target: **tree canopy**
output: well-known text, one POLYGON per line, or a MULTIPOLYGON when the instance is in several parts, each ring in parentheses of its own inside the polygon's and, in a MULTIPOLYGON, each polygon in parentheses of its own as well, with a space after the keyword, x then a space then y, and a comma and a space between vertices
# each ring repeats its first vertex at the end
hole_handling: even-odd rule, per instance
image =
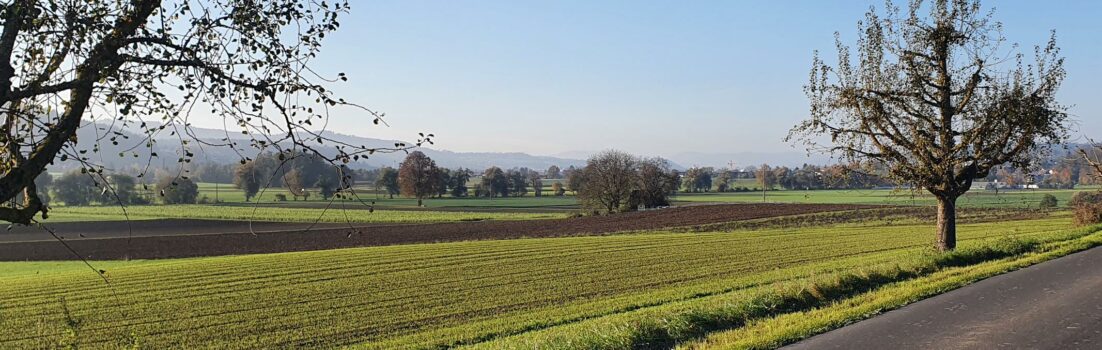
MULTIPOLYGON (((401 142, 392 148, 372 148, 348 144, 327 137, 323 127, 331 109, 343 106, 357 110, 378 125, 384 115, 337 97, 324 85, 348 79, 342 72, 329 79, 310 67, 310 61, 319 54, 323 38, 339 27, 338 17, 350 10, 348 2, 305 2, 294 0, 248 1, 210 0, 44 1, 14 0, 0 8, 0 103, 4 122, 0 127, 0 202, 23 196, 17 208, 0 208, 0 220, 27 224, 48 210, 35 191, 34 179, 56 159, 81 161, 86 172, 103 177, 103 167, 94 163, 99 141, 152 149, 155 134, 168 133, 179 141, 179 163, 191 162, 193 147, 228 147, 237 150, 244 162, 249 156, 247 149, 298 149, 324 157, 329 162, 348 162, 376 153, 411 148, 401 142), (199 116, 224 120, 227 137, 219 141, 201 139, 192 134, 190 118, 199 116), (78 140, 75 133, 84 119, 111 121, 103 140, 78 140), (144 136, 140 140, 126 139, 120 129, 137 130, 144 136), (230 140, 229 133, 247 134, 248 142, 230 140), (323 143, 336 149, 324 155, 317 149, 323 143)), ((424 135, 417 143, 429 141, 432 135, 424 135)), ((125 152, 117 156, 137 155, 125 152)))
POLYGON ((990 12, 982 12, 979 0, 911 1, 908 8, 902 10, 888 2, 883 14, 872 9, 860 23, 855 54, 836 34, 838 62, 832 67, 815 55, 809 83, 804 89, 811 102, 810 118, 793 128, 788 139, 804 142, 811 149, 828 151, 848 162, 879 165, 892 180, 930 191, 939 201, 938 249, 951 250, 955 245, 955 200, 969 189, 974 178, 985 176, 991 168, 1008 162, 1022 168, 1029 165, 1032 152, 1065 139, 1067 114, 1055 97, 1066 72, 1054 36, 1047 44, 1036 47, 1033 63, 1027 63, 1024 55, 1007 49, 1001 26, 990 12))

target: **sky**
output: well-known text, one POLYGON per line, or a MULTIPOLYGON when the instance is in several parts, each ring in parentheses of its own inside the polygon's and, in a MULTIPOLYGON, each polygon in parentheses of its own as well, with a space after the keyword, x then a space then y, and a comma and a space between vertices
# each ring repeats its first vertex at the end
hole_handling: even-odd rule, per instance
MULTIPOLYGON (((437 148, 458 151, 525 152, 540 155, 567 155, 612 148, 644 155, 668 156, 684 152, 723 153, 754 152, 760 153, 804 151, 782 140, 790 128, 807 116, 808 104, 801 87, 807 82, 813 50, 820 50, 829 63, 834 60, 834 32, 838 31, 847 44, 856 41, 856 23, 872 5, 882 7, 883 1, 487 1, 355 0, 339 31, 328 37, 314 67, 328 73, 346 72, 351 81, 332 86, 342 97, 386 113, 389 127, 372 126, 370 118, 347 108, 332 115, 331 130, 374 138, 415 139, 418 132, 435 133, 437 148)), ((985 8, 996 7, 996 18, 1005 25, 1004 35, 1031 53, 1033 45, 1046 43, 1051 29, 1056 31, 1069 75, 1059 95, 1077 121, 1075 135, 1102 135, 1102 23, 1102 1, 984 1, 985 8)))

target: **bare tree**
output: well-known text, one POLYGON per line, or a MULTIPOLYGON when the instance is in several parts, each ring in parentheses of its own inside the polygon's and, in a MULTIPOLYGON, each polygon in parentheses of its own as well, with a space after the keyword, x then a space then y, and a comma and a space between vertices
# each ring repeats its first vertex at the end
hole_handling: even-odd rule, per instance
POLYGON ((952 250, 956 241, 955 204, 958 197, 968 191, 974 178, 985 176, 992 167, 1006 163, 1025 168, 1030 162, 1030 153, 1066 139, 1066 109, 1056 102, 1056 91, 1066 75, 1054 36, 1046 45, 1035 48, 1035 64, 1024 64, 1023 55, 1007 50, 1000 23, 992 19, 992 13, 982 13, 978 0, 911 1, 905 13, 888 2, 884 17, 872 9, 860 23, 855 60, 849 47, 837 39, 838 63, 832 67, 815 55, 809 83, 804 89, 811 102, 810 118, 793 128, 787 139, 804 141, 810 150, 826 150, 845 160, 880 166, 893 180, 927 190, 938 199, 937 249, 952 250), (817 146, 824 137, 829 137, 829 147, 817 146))
POLYGON ((596 154, 588 160, 586 167, 581 170, 581 183, 577 195, 579 200, 584 206, 606 213, 612 213, 630 210, 632 194, 637 189, 638 179, 637 167, 638 159, 630 154, 613 150, 609 150, 596 154))
POLYGON ((671 189, 675 189, 679 187, 678 178, 674 176, 670 176, 672 169, 669 161, 663 158, 655 157, 656 158, 642 159, 638 161, 638 183, 637 188, 639 195, 640 204, 647 208, 670 206, 669 198, 672 193, 671 189))
MULTIPOLYGON (((338 98, 321 83, 347 79, 342 72, 329 80, 310 68, 309 61, 319 53, 322 38, 339 26, 338 17, 350 10, 347 1, 323 2, 288 0, 250 1, 210 0, 37 1, 13 0, 4 5, 0 36, 0 132, 0 201, 9 201, 21 194, 24 198, 16 208, 0 208, 0 220, 29 225, 39 213, 45 219, 47 208, 36 194, 34 179, 56 159, 80 161, 87 172, 103 175, 103 167, 91 163, 99 142, 132 142, 130 149, 145 147, 152 149, 155 135, 164 132, 179 140, 179 163, 190 162, 193 147, 227 147, 236 150, 246 161, 245 146, 255 150, 296 148, 320 155, 317 149, 323 142, 337 149, 324 157, 331 162, 353 161, 376 152, 409 148, 400 142, 393 148, 371 148, 346 144, 326 137, 323 129, 330 109, 339 106, 357 108, 378 125, 383 115, 338 98), (234 126, 221 142, 198 139, 189 127, 192 110, 234 126), (112 129, 102 131, 100 140, 76 140, 82 119, 111 121, 112 129), (126 140, 117 128, 136 129, 144 134, 141 140, 126 140), (250 135, 249 142, 230 141, 230 132, 250 135)), ((124 152, 118 156, 133 156, 138 152, 124 152)))

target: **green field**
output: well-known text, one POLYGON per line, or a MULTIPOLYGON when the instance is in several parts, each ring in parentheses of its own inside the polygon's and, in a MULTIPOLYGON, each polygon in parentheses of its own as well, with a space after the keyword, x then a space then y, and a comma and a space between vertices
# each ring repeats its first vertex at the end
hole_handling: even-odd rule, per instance
MULTIPOLYGON (((368 348, 438 348, 467 344, 491 348, 527 348, 538 342, 550 348, 570 348, 567 344, 600 344, 637 331, 629 325, 645 325, 678 310, 716 308, 742 296, 773 290, 786 283, 881 268, 916 266, 931 256, 927 248, 933 235, 930 225, 868 223, 808 228, 702 233, 650 233, 612 236, 465 242, 172 260, 104 263, 110 285, 78 263, 0 263, 0 274, 6 282, 0 290, 0 348, 51 347, 113 348, 136 344, 144 348, 188 347, 249 348, 323 346, 360 346, 368 348)), ((961 251, 1019 239, 1054 241, 1078 237, 1065 213, 1045 219, 960 225, 961 251)))
MULTIPOLYGON (((809 191, 787 190, 766 192, 765 201, 781 203, 830 203, 892 205, 935 205, 937 200, 924 191, 913 192, 905 190, 872 189, 868 190, 815 190, 809 191)), ((1065 206, 1067 202, 1076 192, 1094 190, 1090 189, 1062 190, 1019 190, 995 192, 991 191, 970 191, 958 199, 958 206, 963 207, 1037 208, 1042 197, 1046 194, 1053 194, 1058 200, 1059 205, 1065 206)), ((691 203, 709 202, 726 203, 761 203, 763 199, 761 192, 717 193, 683 193, 674 197, 674 202, 691 203)))

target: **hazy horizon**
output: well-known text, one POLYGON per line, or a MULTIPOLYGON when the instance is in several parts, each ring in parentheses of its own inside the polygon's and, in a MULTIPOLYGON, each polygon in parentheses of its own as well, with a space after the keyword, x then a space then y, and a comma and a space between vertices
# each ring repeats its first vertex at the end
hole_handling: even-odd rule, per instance
MULTIPOLYGON (((313 67, 323 74, 348 73, 350 81, 331 85, 342 97, 386 113, 389 127, 373 126, 368 118, 352 109, 334 110, 328 129, 364 137, 411 140, 420 132, 435 133, 436 148, 462 152, 522 152, 538 155, 559 155, 613 148, 639 154, 669 156, 687 152, 720 153, 804 153, 781 140, 790 127, 806 117, 807 101, 803 94, 813 51, 819 50, 829 63, 835 61, 834 32, 839 31, 844 42, 851 43, 856 39, 856 23, 872 5, 882 9, 882 1, 825 2, 811 1, 752 3, 559 2, 534 4, 499 1, 472 3, 413 1, 354 2, 351 14, 343 16, 341 28, 325 40, 325 48, 313 67)), ((1095 99, 1102 77, 1097 40, 1102 28, 1090 14, 1099 13, 1102 3, 1086 1, 1064 2, 1041 7, 1027 1, 998 2, 995 17, 1004 23, 1007 40, 1019 43, 1027 56, 1055 30, 1067 62, 1068 77, 1059 94, 1078 123, 1072 137, 1100 134, 1102 123, 1097 120, 1102 104, 1095 99)))

